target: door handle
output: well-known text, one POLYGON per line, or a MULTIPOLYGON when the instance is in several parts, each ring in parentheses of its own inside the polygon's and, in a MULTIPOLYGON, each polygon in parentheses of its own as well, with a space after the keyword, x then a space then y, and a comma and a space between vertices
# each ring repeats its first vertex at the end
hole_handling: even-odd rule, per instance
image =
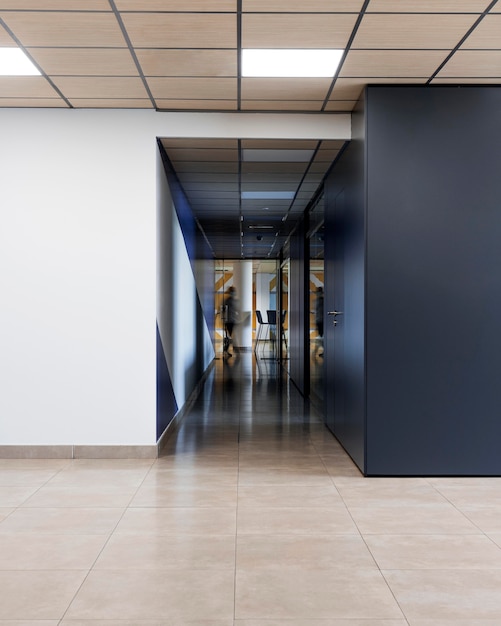
POLYGON ((331 315, 336 316, 341 314, 344 312, 338 311, 331 311, 327 312, 327 315, 331 315))

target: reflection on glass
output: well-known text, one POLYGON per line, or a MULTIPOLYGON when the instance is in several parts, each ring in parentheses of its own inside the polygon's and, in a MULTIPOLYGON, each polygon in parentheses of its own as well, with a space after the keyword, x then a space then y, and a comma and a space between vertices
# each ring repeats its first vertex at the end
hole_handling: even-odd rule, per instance
POLYGON ((323 194, 310 213, 309 247, 310 251, 310 270, 309 274, 310 296, 309 300, 310 314, 309 334, 310 338, 310 397, 313 403, 322 411, 324 399, 324 378, 323 355, 324 351, 323 336, 325 312, 324 307, 324 206, 323 194))

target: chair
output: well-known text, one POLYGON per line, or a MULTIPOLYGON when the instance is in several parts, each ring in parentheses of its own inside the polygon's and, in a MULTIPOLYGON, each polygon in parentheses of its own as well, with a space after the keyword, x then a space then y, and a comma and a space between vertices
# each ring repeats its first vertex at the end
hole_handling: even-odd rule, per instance
POLYGON ((273 354, 277 353, 276 352, 275 339, 276 341, 277 314, 276 310, 267 310, 267 317, 269 328, 269 336, 273 346, 273 354), (272 334, 273 331, 273 336, 272 334))
POLYGON ((254 350, 255 354, 257 354, 258 347, 258 343, 260 340, 263 341, 262 336, 263 327, 269 323, 263 321, 262 315, 260 310, 256 310, 256 317, 257 321, 259 324, 256 335, 255 347, 254 350))

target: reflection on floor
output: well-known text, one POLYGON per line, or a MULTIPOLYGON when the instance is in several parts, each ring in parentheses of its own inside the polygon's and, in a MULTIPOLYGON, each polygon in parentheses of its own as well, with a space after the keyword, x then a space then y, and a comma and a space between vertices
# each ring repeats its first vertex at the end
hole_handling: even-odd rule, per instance
POLYGON ((126 461, 0 460, 0 624, 30 626, 473 626, 501 624, 501 479, 455 478, 365 479, 295 390, 280 374, 276 361, 254 359, 252 354, 236 354, 229 360, 218 359, 202 394, 163 456, 155 461, 126 461))

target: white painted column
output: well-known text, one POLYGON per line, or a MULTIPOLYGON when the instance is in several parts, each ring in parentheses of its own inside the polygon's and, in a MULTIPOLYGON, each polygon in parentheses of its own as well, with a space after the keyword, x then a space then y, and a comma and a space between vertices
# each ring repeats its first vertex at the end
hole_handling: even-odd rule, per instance
POLYGON ((252 348, 252 261, 240 261, 234 263, 233 278, 233 285, 235 286, 238 299, 240 318, 240 322, 236 328, 234 334, 234 343, 237 347, 244 348, 252 348))

